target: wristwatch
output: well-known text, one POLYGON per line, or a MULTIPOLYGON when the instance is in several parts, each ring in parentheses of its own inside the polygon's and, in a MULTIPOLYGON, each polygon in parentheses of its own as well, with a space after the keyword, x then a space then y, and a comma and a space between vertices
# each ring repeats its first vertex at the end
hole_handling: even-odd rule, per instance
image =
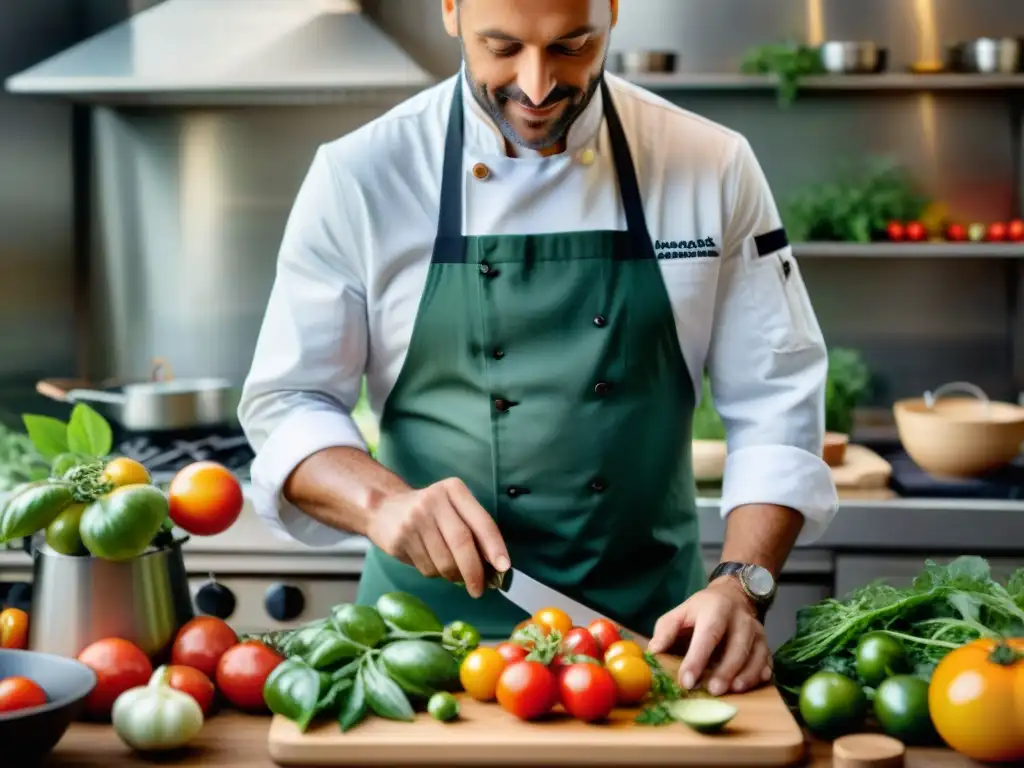
POLYGON ((769 570, 759 565, 734 562, 721 562, 713 570, 709 579, 709 583, 727 575, 736 576, 745 593, 753 604, 759 620, 763 623, 767 612, 774 600, 777 589, 776 581, 769 570))

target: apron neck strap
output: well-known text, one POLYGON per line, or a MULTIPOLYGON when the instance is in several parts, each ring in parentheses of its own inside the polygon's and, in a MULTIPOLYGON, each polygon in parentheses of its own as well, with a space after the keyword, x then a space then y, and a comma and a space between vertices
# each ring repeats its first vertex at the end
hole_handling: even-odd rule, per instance
MULTIPOLYGON (((465 261, 466 241, 462 233, 464 120, 463 113, 462 78, 460 73, 456 80, 448 121, 444 153, 439 218, 433 259, 448 262, 465 261)), ((648 231, 634 165, 623 127, 605 79, 602 76, 601 87, 604 114, 608 129, 611 149, 630 238, 636 248, 647 250, 653 258, 653 248, 648 231)))

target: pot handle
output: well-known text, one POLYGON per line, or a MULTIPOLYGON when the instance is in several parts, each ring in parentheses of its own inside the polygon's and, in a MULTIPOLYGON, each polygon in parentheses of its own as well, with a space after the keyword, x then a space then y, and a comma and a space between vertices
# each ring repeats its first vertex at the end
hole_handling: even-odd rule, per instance
POLYGON ((83 401, 90 402, 97 402, 122 406, 126 403, 127 398, 124 394, 85 389, 74 389, 66 393, 66 397, 69 402, 83 401))
POLYGON ((987 405, 991 402, 985 392, 979 387, 969 382, 950 382, 939 387, 933 392, 927 391, 923 394, 923 398, 926 405, 929 409, 933 408, 940 397, 951 392, 965 392, 973 395, 987 405))

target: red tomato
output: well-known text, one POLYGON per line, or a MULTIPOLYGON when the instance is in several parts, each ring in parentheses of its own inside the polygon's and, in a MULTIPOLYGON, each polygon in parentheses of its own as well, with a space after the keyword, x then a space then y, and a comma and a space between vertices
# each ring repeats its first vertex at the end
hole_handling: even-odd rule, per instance
POLYGON ((917 242, 925 240, 927 237, 927 232, 923 224, 915 221, 916 222, 911 222, 906 225, 906 237, 908 240, 917 242))
POLYGON ((507 666, 499 678, 496 693, 497 699, 502 708, 516 717, 525 720, 532 720, 547 714, 557 702, 559 693, 556 675, 546 666, 537 661, 523 661, 507 666))
POLYGON ((905 239, 906 233, 906 229, 903 223, 898 221, 892 221, 887 226, 887 233, 891 241, 901 241, 905 239))
POLYGON ((203 672, 191 667, 179 665, 170 665, 167 670, 168 674, 167 681, 169 686, 192 697, 200 706, 204 715, 208 715, 212 709, 215 693, 215 687, 209 678, 203 672))
POLYGON ((573 664, 565 670, 560 679, 560 700, 567 712, 577 719, 588 722, 605 719, 615 707, 618 693, 614 678, 604 667, 587 663, 573 664))
POLYGON ((597 619, 589 625, 588 630, 597 642, 601 654, 614 643, 622 639, 618 629, 615 624, 606 619, 597 619))
POLYGON ((145 653, 128 641, 120 638, 106 638, 93 643, 84 649, 78 656, 78 660, 91 668, 97 676, 97 684, 85 701, 85 712, 90 718, 103 719, 108 718, 115 701, 122 693, 132 688, 147 685, 153 673, 151 661, 145 653))
POLYGON ((227 701, 240 710, 252 712, 260 712, 266 709, 263 694, 263 689, 268 676, 285 659, 269 648, 257 641, 247 641, 231 648, 222 655, 218 664, 216 674, 216 685, 227 701))
POLYGON ((986 232, 986 239, 995 242, 1003 241, 1007 238, 1008 230, 1007 225, 1001 222, 994 222, 989 225, 986 232))
POLYGON ((1024 220, 1017 219, 1010 222, 1007 227, 1007 236, 1011 241, 1018 242, 1024 241, 1024 220))
POLYGON ((506 660, 506 664, 512 664, 525 659, 529 652, 523 647, 511 642, 502 642, 496 648, 497 652, 506 660))
POLYGON ((237 519, 242 511, 244 500, 240 483, 232 472, 220 464, 209 461, 201 461, 190 464, 178 472, 172 480, 168 492, 170 518, 179 527, 193 535, 212 536, 227 530, 237 519))
POLYGON ((45 692, 37 683, 28 678, 17 676, 12 676, 0 680, 0 713, 6 713, 45 705, 48 701, 45 692))
POLYGON ((561 643, 561 650, 567 654, 582 656, 587 656, 596 659, 601 659, 601 650, 596 639, 586 628, 579 627, 575 627, 567 633, 561 643))
POLYGON ((949 241, 959 242, 966 241, 968 238, 967 228, 963 225, 958 223, 948 225, 946 236, 949 241))
POLYGON ((219 660, 225 651, 238 644, 238 637, 232 628, 225 622, 219 618, 203 616, 191 620, 180 629, 172 647, 170 664, 190 667, 202 672, 208 679, 213 679, 216 673, 219 660))

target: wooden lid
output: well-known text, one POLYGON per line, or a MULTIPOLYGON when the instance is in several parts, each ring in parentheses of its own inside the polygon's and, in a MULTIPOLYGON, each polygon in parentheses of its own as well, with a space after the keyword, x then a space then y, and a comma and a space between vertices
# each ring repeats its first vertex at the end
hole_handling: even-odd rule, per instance
POLYGON ((884 735, 864 733, 850 735, 839 738, 833 744, 833 765, 837 768, 899 768, 904 765, 905 747, 900 741, 884 735))

